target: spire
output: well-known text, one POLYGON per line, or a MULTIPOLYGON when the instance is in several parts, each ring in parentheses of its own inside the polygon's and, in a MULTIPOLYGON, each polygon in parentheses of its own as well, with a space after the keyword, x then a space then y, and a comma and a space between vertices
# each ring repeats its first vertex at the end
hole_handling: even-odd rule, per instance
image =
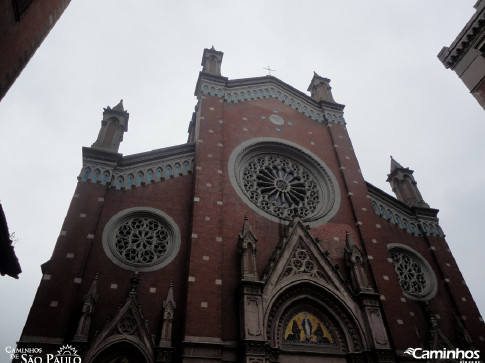
POLYGON ((201 65, 203 66, 202 72, 209 73, 217 76, 221 76, 221 65, 223 56, 223 52, 218 51, 214 49, 214 45, 209 49, 204 49, 201 65))
POLYGON ((174 297, 173 286, 173 281, 170 281, 170 285, 168 293, 166 298, 163 304, 164 311, 163 316, 163 321, 160 341, 159 344, 160 347, 171 347, 172 345, 171 341, 172 333, 172 327, 176 304, 174 297))
POLYGON ((423 208, 430 208, 428 204, 424 200, 417 186, 417 182, 415 180, 413 175, 414 171, 404 167, 400 164, 391 156, 391 164, 390 173, 388 176, 387 180, 390 184, 392 189, 395 194, 397 199, 411 207, 415 206, 423 208))
POLYGON ((311 97, 318 102, 323 101, 331 102, 335 102, 332 95, 331 88, 329 84, 331 79, 321 77, 314 71, 314 75, 309 86, 307 90, 311 92, 311 97))
POLYGON ((74 339, 75 341, 84 342, 88 341, 88 338, 91 321, 91 316, 94 311, 94 308, 98 300, 98 296, 96 292, 97 282, 99 276, 97 272, 92 282, 88 292, 85 296, 83 300, 83 304, 81 317, 78 323, 78 325, 74 339))
POLYGON ((122 100, 113 108, 109 107, 105 108, 103 114, 103 119, 101 122, 101 128, 97 140, 92 144, 92 148, 105 151, 117 153, 119 149, 120 144, 123 139, 123 135, 128 129, 128 125, 129 113, 123 108, 123 100, 122 100))
POLYGON ((370 292, 373 290, 369 285, 365 269, 365 265, 363 256, 359 248, 353 241, 350 235, 349 231, 346 231, 346 242, 344 252, 344 258, 351 277, 351 284, 352 288, 355 293, 364 292, 370 292))
POLYGON ((251 229, 251 226, 248 221, 248 217, 244 217, 243 227, 242 231, 239 236, 239 249, 241 256, 241 276, 243 280, 248 280, 257 281, 258 279, 257 269, 256 262, 256 244, 257 240, 251 229))

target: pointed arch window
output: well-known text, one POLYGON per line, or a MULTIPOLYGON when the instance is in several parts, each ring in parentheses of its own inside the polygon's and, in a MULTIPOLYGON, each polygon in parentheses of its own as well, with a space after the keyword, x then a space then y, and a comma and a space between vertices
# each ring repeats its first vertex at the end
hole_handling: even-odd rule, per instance
POLYGON ((94 174, 92 178, 93 181, 96 182, 97 182, 98 178, 99 178, 100 172, 99 170, 95 170, 94 174))
POLYGON ((89 177, 90 173, 90 169, 88 168, 87 168, 84 173, 83 178, 85 180, 87 180, 89 177))
POLYGON ((386 214, 385 210, 383 206, 380 206, 380 214, 381 216, 385 216, 386 214))
POLYGON ((394 222, 394 217, 391 211, 392 210, 387 210, 387 216, 389 221, 394 222))

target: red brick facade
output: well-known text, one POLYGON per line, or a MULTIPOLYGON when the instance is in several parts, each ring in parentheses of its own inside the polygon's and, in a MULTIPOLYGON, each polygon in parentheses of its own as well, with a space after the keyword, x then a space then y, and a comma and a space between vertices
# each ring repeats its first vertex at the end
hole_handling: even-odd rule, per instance
MULTIPOLYGON (((333 101, 328 80, 314 74, 310 97, 271 76, 231 81, 219 75, 222 53, 205 49, 196 92, 198 103, 189 128, 188 144, 124 157, 116 153, 129 117, 122 104, 105 110, 101 132, 93 147, 84 149, 84 163, 78 185, 51 260, 42 267, 44 275, 20 341, 22 347, 42 346, 47 351, 54 351, 62 344, 74 344, 87 362, 106 362, 122 357, 136 361, 239 361, 252 362, 327 361, 331 362, 412 361, 406 348, 483 350, 485 333, 482 319, 444 239, 436 216, 438 211, 422 205, 408 205, 365 182, 343 120, 343 106, 333 101), (175 257, 165 266, 148 271, 115 261, 107 252, 110 222, 117 214, 131 208, 157 210, 170 218, 180 231, 180 247, 175 257), (272 170, 276 183, 269 186, 263 171, 251 188, 257 184, 261 194, 251 201, 251 189, 244 190, 246 174, 239 170, 252 167, 250 154, 277 158, 272 170), (396 274, 395 263, 405 267, 409 257, 416 258, 420 283, 396 274), (292 188, 302 194, 292 199, 272 199, 292 188), (309 198, 312 184, 318 191, 316 213, 309 198), (279 217, 274 211, 292 207, 293 218, 279 217), (279 208, 269 210, 261 200, 270 201, 279 208), (407 282, 424 291, 404 290, 407 282), (102 143, 108 135, 116 145, 102 143), (316 182, 304 184, 304 175, 316 182), (113 135, 105 131, 118 127, 113 135), (327 181, 315 181, 320 176, 327 181)), ((398 183, 402 175, 412 179, 412 171, 397 164, 389 178, 398 183)))

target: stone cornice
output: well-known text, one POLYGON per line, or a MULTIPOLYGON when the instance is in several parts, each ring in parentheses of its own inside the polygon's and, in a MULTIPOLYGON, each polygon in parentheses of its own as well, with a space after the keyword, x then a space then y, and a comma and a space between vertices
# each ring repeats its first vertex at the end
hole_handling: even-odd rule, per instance
POLYGON ((195 143, 188 143, 131 155, 124 157, 120 154, 111 153, 89 148, 83 148, 83 167, 78 178, 81 182, 90 182, 110 186, 114 189, 120 189, 133 188, 185 175, 192 174, 194 161, 195 143))
POLYGON ((481 1, 476 3, 476 11, 475 13, 468 22, 449 47, 444 47, 437 56, 446 68, 455 68, 455 67, 470 48, 474 47, 478 41, 483 40, 480 36, 485 30, 485 1, 481 1))
MULTIPOLYGON (((430 232, 435 235, 438 230, 438 235, 442 235, 442 231, 439 230, 439 221, 437 217, 439 210, 431 208, 425 208, 412 206, 412 207, 409 206, 366 181, 366 185, 368 190, 368 196, 377 206, 376 214, 380 215, 384 219, 397 225, 395 217, 398 216, 407 219, 410 224, 415 224, 416 229, 418 224, 423 224, 423 229, 426 224, 436 232, 430 232), (392 213, 394 217, 390 218, 387 214, 389 209, 392 213), (385 210, 383 215, 379 208, 382 206, 385 210)), ((402 229, 403 225, 399 222, 398 226, 402 229)), ((410 229, 406 229, 408 233, 413 233, 410 229)))
POLYGON ((224 77, 216 76, 202 72, 200 72, 196 87, 195 94, 198 98, 203 95, 210 95, 222 98, 225 102, 234 103, 246 102, 257 99, 263 99, 274 98, 312 119, 318 122, 325 123, 331 122, 341 124, 345 124, 343 113, 344 105, 327 101, 316 101, 306 94, 298 90, 275 77, 269 76, 230 80, 224 77))

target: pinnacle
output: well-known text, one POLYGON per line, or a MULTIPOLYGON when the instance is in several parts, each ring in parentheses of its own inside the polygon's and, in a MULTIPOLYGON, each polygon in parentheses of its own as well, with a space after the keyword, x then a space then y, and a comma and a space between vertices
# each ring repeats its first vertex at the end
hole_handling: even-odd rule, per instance
POLYGON ((113 108, 112 110, 117 111, 123 112, 125 111, 123 105, 123 100, 121 99, 119 103, 114 107, 113 108))
POLYGON ((393 158, 391 154, 390 158, 391 156, 391 166, 390 170, 391 172, 394 171, 394 170, 399 168, 404 169, 404 167, 393 158))

